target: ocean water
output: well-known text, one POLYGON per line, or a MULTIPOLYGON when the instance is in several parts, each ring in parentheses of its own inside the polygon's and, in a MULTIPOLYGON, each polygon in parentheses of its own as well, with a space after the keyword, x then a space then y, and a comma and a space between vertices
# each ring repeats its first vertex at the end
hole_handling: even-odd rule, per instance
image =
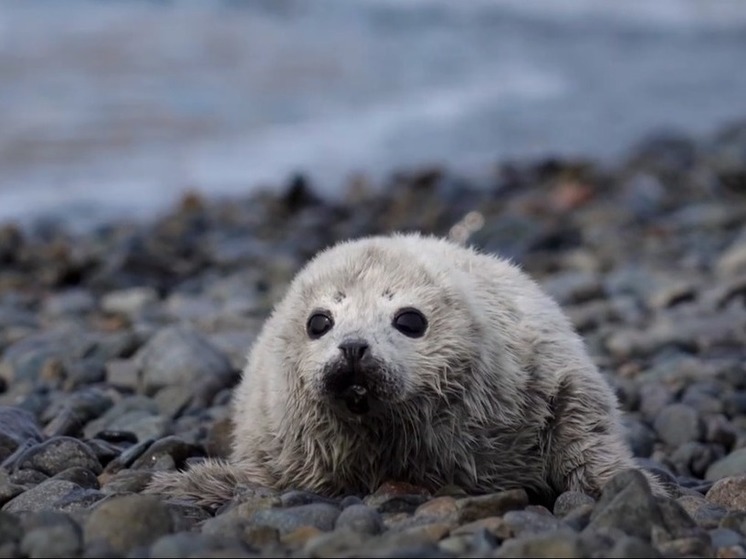
POLYGON ((366 173, 375 183, 397 169, 436 163, 479 174, 499 160, 561 155, 614 159, 647 133, 671 129, 694 135, 708 134, 727 121, 746 116, 746 2, 739 0, 630 0, 623 2, 592 0, 380 0, 134 1, 33 0, 0 3, 0 222, 51 216, 80 227, 114 217, 146 216, 162 210, 188 188, 212 195, 236 195, 260 187, 280 187, 296 172, 305 172, 318 190, 333 197, 353 173, 366 173))

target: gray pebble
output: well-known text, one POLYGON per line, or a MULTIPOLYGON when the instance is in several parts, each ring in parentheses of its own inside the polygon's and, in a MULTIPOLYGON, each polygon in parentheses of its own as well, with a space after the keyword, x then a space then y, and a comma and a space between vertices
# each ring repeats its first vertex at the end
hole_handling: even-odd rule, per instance
POLYGON ((24 491, 25 487, 13 482, 8 474, 4 469, 0 468, 0 508, 8 501, 24 491))
POLYGON ((513 537, 529 537, 548 532, 556 531, 560 529, 564 526, 561 521, 551 514, 547 513, 541 513, 531 510, 522 510, 518 511, 510 511, 503 515, 503 527, 509 529, 513 537))
POLYGON ((153 477, 153 471, 123 469, 112 475, 104 484, 101 488, 101 491, 106 494, 138 493, 143 491, 153 477))
POLYGON ((92 489, 99 489, 100 485, 96 473, 86 468, 78 466, 73 466, 75 467, 68 468, 54 475, 52 479, 65 480, 73 482, 83 488, 92 489))
POLYGON ((48 479, 50 477, 40 471, 29 469, 24 469, 12 473, 10 477, 10 482, 16 484, 29 488, 39 484, 48 479))
POLYGON ((336 529, 348 529, 358 533, 364 534, 375 535, 383 531, 384 525, 380 513, 376 510, 363 504, 354 504, 344 508, 337 518, 335 526, 336 529))
POLYGON ((232 544, 238 546, 240 544, 239 540, 230 540, 223 542, 199 533, 189 532, 181 532, 173 534, 168 534, 161 537, 150 547, 149 553, 149 557, 153 559, 159 559, 197 557, 209 557, 208 551, 224 549, 232 544))
POLYGON ((0 406, 0 463, 13 454, 21 443, 29 440, 33 442, 41 442, 45 437, 39 428, 36 418, 32 414, 25 410, 16 407, 4 406, 0 406))
POLYGON ((709 502, 703 496, 685 495, 676 500, 700 527, 706 529, 712 529, 718 527, 721 520, 727 515, 727 509, 709 502))
POLYGON ((640 391, 640 409, 644 418, 651 422, 655 420, 660 410, 673 401, 674 396, 669 388, 657 382, 655 383, 646 383, 640 391))
POLYGON ((26 531, 21 541, 20 546, 22 553, 32 558, 57 557, 74 557, 79 556, 83 548, 83 540, 81 527, 68 515, 63 513, 47 511, 43 511, 23 520, 26 531))
POLYGON ((718 460, 709 466, 705 475, 705 480, 715 481, 722 478, 746 473, 746 448, 740 448, 732 452, 728 455, 718 460))
POLYGON ((67 315, 82 315, 91 311, 95 308, 95 300, 93 296, 89 291, 79 288, 75 288, 53 294, 45 300, 42 309, 43 314, 53 318, 60 317, 67 315))
POLYGON ((17 468, 26 468, 35 469, 47 475, 52 476, 70 467, 81 467, 98 474, 103 470, 94 452, 84 442, 71 437, 61 436, 52 438, 28 450, 17 463, 17 468))
POLYGON ((227 357, 193 329, 181 326, 170 326, 161 330, 140 349, 135 358, 141 366, 144 393, 151 395, 163 387, 173 385, 198 386, 210 381, 214 377, 228 383, 233 376, 233 369, 227 357))
POLYGON ((182 468, 189 457, 204 457, 204 451, 199 447, 189 443, 175 436, 168 436, 155 442, 139 457, 134 462, 131 466, 132 469, 163 470, 169 470, 182 468))
POLYGON ((23 534, 23 530, 21 524, 20 519, 15 515, 5 511, 0 511, 0 545, 19 542, 23 534))
POLYGON ((641 472, 633 470, 628 470, 615 475, 606 485, 600 498, 591 515, 590 522, 586 529, 592 531, 617 529, 629 535, 641 538, 646 541, 650 541, 652 526, 660 522, 660 515, 657 504, 653 496, 649 485, 641 472))
POLYGON ((680 475, 702 478, 710 465, 710 464, 722 456, 722 449, 718 449, 715 445, 710 445, 691 441, 683 444, 676 449, 670 456, 670 462, 680 475))
POLYGON ((328 531, 332 530, 341 510, 336 506, 324 503, 314 503, 284 509, 272 508, 256 511, 251 520, 252 524, 272 527, 283 533, 288 533, 303 526, 312 526, 322 531, 328 531))
POLYGON ((703 426, 697 411, 689 406, 682 404, 669 404, 660 411, 655 419, 654 426, 656 431, 661 439, 667 444, 673 447, 677 447, 688 442, 700 440, 703 434, 703 426))
POLYGON ((735 546, 743 546, 746 544, 746 540, 742 535, 735 531, 727 528, 717 528, 709 530, 709 534, 713 548, 717 549, 735 546))
POLYGON ((491 494, 464 498, 458 500, 456 504, 459 522, 465 523, 491 516, 501 516, 511 510, 516 510, 525 508, 529 503, 528 497, 524 489, 513 489, 491 494))
POLYGON ((731 529, 746 537, 746 511, 730 511, 720 520, 720 527, 731 529))
POLYGON ((285 492, 279 496, 282 507, 290 507, 314 503, 323 503, 335 504, 333 500, 309 491, 293 489, 285 492))
POLYGON ((115 497, 100 504, 91 513, 84 526, 84 538, 87 546, 96 542, 101 542, 116 553, 126 553, 139 546, 148 546, 164 535, 172 532, 174 527, 173 519, 168 509, 158 498, 147 495, 129 495, 115 497))
POLYGON ((49 509, 54 509, 59 501, 75 490, 81 490, 80 486, 70 481, 49 479, 22 493, 9 501, 3 506, 3 510, 14 513, 33 512, 49 509))
POLYGON ((579 507, 585 505, 591 505, 595 504, 595 500, 587 494, 577 491, 566 491, 559 495, 555 501, 553 508, 554 515, 558 517, 562 517, 579 507))
POLYGON ((121 314, 128 317, 133 317, 137 315, 145 309, 158 301, 158 295, 155 289, 148 287, 135 287, 124 289, 111 291, 102 296, 101 301, 101 307, 105 312, 115 314, 121 314))
POLYGON ((639 538, 625 535, 624 535, 614 543, 612 548, 603 556, 607 557, 614 558, 620 557, 629 558, 649 559, 661 557, 661 554, 649 543, 639 538))
POLYGON ((102 415, 96 419, 88 422, 84 428, 83 433, 86 438, 93 438, 100 432, 108 430, 127 430, 121 427, 130 424, 129 414, 132 412, 147 412, 134 417, 140 417, 158 415, 158 407, 154 400, 145 396, 135 395, 130 396, 126 396, 117 402, 102 415))
POLYGON ((553 533, 517 539, 510 539, 504 542, 493 555, 493 557, 506 558, 554 558, 558 557, 573 558, 582 558, 587 556, 580 539, 578 535, 567 531, 561 531, 553 533))

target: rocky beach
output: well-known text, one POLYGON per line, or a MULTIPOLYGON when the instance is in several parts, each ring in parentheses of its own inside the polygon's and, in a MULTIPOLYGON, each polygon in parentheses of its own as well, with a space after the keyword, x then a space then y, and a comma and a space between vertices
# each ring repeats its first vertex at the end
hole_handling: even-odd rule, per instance
POLYGON ((0 557, 746 557, 746 123, 734 123, 705 138, 665 134, 646 137, 614 164, 576 158, 502 160, 488 176, 470 177, 439 166, 398 171, 377 182, 361 176, 351 179, 340 197, 326 198, 310 176, 297 175, 281 185, 240 196, 210 197, 193 192, 154 219, 113 220, 81 233, 46 220, 22 228, 6 221, 0 232, 0 557), (567 491, 549 505, 532 503, 522 489, 467 496, 457 487, 445 487, 435 495, 392 479, 372 494, 329 499, 298 488, 280 493, 268 489, 244 492, 215 510, 141 493, 154 471, 180 468, 205 456, 226 457, 229 447, 229 401, 251 343, 296 271, 317 251, 342 239, 411 229, 440 235, 512 258, 558 300, 584 338, 593 358, 619 394, 631 445, 641 465, 657 473, 667 484, 671 498, 654 497, 643 476, 630 472, 615 477, 599 499, 567 491))

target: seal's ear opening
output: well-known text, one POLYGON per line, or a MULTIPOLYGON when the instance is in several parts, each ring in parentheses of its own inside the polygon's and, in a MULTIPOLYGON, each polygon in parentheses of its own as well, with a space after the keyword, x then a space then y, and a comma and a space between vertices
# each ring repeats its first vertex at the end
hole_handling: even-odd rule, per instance
POLYGON ((423 336, 428 326, 428 321, 422 312, 415 308, 411 307, 406 307, 399 310, 394 316, 393 325, 398 331, 407 336, 413 338, 418 338, 423 336))

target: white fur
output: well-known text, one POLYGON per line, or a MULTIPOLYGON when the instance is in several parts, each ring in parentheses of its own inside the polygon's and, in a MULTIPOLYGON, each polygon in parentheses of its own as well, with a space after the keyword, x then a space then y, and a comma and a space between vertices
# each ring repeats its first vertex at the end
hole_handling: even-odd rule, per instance
MULTIPOLYGON (((411 234, 359 239, 338 244, 318 254, 300 271, 266 323, 254 345, 233 402, 234 440, 230 462, 208 461, 183 473, 157 474, 150 490, 195 499, 203 503, 218 503, 230 498, 239 485, 256 483, 278 488, 302 488, 332 495, 373 491, 385 479, 406 481, 433 489, 453 483, 473 493, 520 487, 548 496, 573 488, 596 496, 612 475, 635 464, 625 443, 615 396, 587 354, 584 345, 557 304, 525 274, 507 261, 440 239, 411 234), (355 417, 330 405, 322 390, 323 367, 339 357, 338 345, 350 336, 367 339, 371 354, 386 365, 380 376, 383 406, 374 413, 355 417), (415 307, 424 313, 429 323, 423 338, 409 338, 391 326, 395 312, 402 307, 415 307), (330 311, 335 326, 318 340, 307 337, 306 320, 317 307, 330 311)), ((663 492, 654 478, 647 476, 655 491, 663 492)))

